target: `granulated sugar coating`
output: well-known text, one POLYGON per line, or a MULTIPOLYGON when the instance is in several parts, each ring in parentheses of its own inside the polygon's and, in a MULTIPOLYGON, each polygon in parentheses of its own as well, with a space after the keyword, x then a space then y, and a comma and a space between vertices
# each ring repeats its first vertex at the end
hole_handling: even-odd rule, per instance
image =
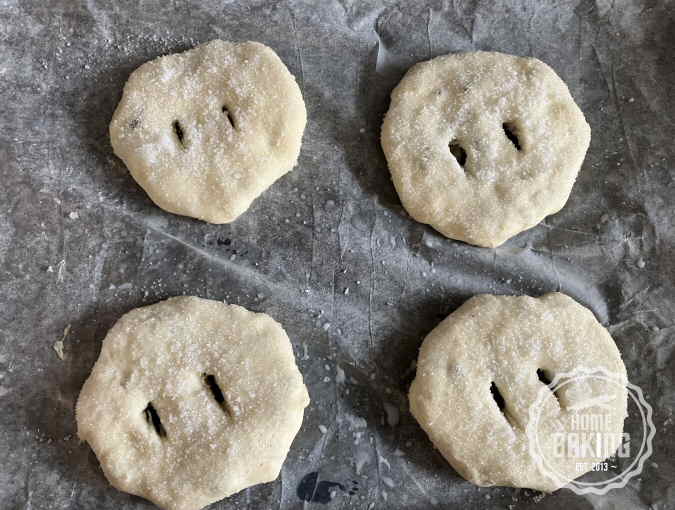
POLYGON ((192 297, 178 297, 130 311, 118 321, 105 338, 99 358, 81 392, 76 411, 79 437, 92 447, 108 480, 118 489, 147 498, 163 508, 173 510, 195 510, 252 485, 276 479, 292 442, 302 423, 304 409, 309 403, 308 394, 296 365, 290 341, 281 326, 266 314, 250 312, 239 306, 192 297))
POLYGON ((246 210, 254 199, 296 164, 306 121, 306 111, 300 90, 294 78, 273 50, 256 42, 234 43, 215 40, 187 52, 162 57, 142 65, 129 78, 110 126, 111 141, 115 152, 125 163, 132 175, 156 204, 167 211, 216 223, 230 223, 246 210))
POLYGON ((592 465, 613 454, 619 445, 627 410, 626 370, 614 341, 590 311, 564 294, 552 293, 539 298, 483 295, 472 298, 449 316, 427 336, 421 348, 416 377, 410 389, 411 412, 449 463, 466 479, 480 486, 510 486, 552 491, 590 470, 592 465), (603 377, 565 379, 567 383, 551 393, 550 381, 581 369, 597 373, 603 377), (591 453, 602 451, 600 455, 561 450, 561 439, 568 440, 575 438, 574 446, 587 440, 592 447, 591 453), (541 413, 536 433, 528 426, 541 391, 546 398, 536 411, 541 413), (531 442, 536 437, 538 446, 535 450, 545 462, 548 469, 542 473, 530 451, 531 442), (602 416, 601 425, 591 428, 579 425, 602 416))
POLYGON ((538 60, 488 52, 444 55, 416 65, 410 69, 392 94, 391 105, 382 127, 382 144, 396 189, 405 208, 414 219, 430 225, 446 236, 480 246, 495 247, 561 209, 566 202, 590 142, 590 129, 564 83, 550 67, 538 60))

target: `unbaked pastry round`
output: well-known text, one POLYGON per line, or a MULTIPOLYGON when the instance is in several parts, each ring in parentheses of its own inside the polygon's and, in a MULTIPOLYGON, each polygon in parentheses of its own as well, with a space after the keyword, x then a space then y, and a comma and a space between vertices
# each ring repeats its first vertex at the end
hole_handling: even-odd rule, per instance
POLYGON ((430 225, 447 237, 486 247, 496 247, 514 235, 535 225, 547 216, 560 210, 566 202, 590 142, 590 129, 565 84, 550 67, 538 60, 488 52, 444 55, 416 65, 409 70, 392 94, 391 105, 383 123, 381 141, 396 189, 406 210, 416 220, 430 225))
POLYGON ((168 510, 195 510, 250 486, 277 478, 292 441, 300 427, 309 398, 296 364, 289 339, 281 326, 266 314, 250 312, 239 306, 193 297, 176 297, 156 304, 135 309, 123 316, 107 334, 99 357, 79 396, 76 412, 79 437, 92 447, 108 480, 117 489, 141 496, 168 510))
POLYGON ((158 206, 170 212, 193 217, 213 223, 232 222, 249 207, 253 200, 296 164, 306 121, 306 111, 300 90, 293 76, 271 48, 256 42, 233 43, 215 40, 186 52, 162 57, 143 64, 131 74, 110 126, 111 143, 115 152, 124 162, 134 178, 158 206))
POLYGON ((591 463, 602 461, 605 457, 559 457, 555 453, 561 433, 574 432, 584 418, 601 414, 608 418, 601 432, 612 453, 618 448, 627 408, 626 370, 614 341, 590 311, 564 294, 552 293, 539 298, 483 295, 472 298, 444 320, 425 339, 419 355, 416 377, 412 384, 409 396, 412 413, 448 462, 466 479, 480 486, 500 485, 553 491, 591 469, 591 463), (550 394, 541 407, 537 435, 537 451, 545 458, 548 471, 542 470, 530 450, 534 436, 529 429, 532 408, 542 391, 550 394), (581 369, 601 373, 614 379, 571 379, 553 394, 546 384, 558 377, 581 369), (578 462, 588 462, 587 470, 579 470, 578 462))

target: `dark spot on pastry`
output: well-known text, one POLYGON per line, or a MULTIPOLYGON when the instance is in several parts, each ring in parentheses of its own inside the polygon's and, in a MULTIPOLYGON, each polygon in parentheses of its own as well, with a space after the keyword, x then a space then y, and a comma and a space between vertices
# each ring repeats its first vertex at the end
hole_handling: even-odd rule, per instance
POLYGON ((560 399, 556 391, 554 391, 552 383, 552 379, 549 372, 543 369, 537 369, 537 375, 540 382, 541 382, 549 388, 555 397, 560 403, 560 399))
POLYGON ((521 145, 518 137, 517 130, 514 124, 509 122, 507 122, 502 124, 502 127, 506 136, 513 144, 518 151, 522 150, 521 149, 521 145))
POLYGON ((228 121, 233 129, 236 129, 234 119, 228 108, 224 105, 222 107, 222 112, 227 115, 226 116, 228 120, 228 121))
POLYGON ((511 416, 509 415, 507 406, 505 400, 502 395, 499 389, 493 381, 490 387, 491 394, 497 406, 504 417, 509 424, 514 428, 514 423, 511 416))
POLYGON ((145 416, 146 421, 151 424, 154 429, 160 438, 166 437, 166 432, 161 422, 160 416, 150 401, 147 406, 143 412, 145 416))
POLYGON ((505 402, 499 390, 494 382, 492 382, 491 385, 490 390, 492 394, 493 398, 497 405, 500 411, 503 411, 505 407, 505 402))
POLYGON ((455 140, 450 142, 449 147, 450 152, 457 162, 462 168, 464 167, 467 159, 467 154, 463 147, 455 140))
POLYGON ((185 148, 185 137, 184 132, 180 123, 177 119, 173 123, 173 129, 179 143, 185 148))
POLYGON ((229 405, 226 400, 222 391, 216 380, 215 376, 211 374, 203 374, 203 378, 206 385, 210 391, 214 399, 218 404, 228 415, 233 416, 233 413, 229 405))

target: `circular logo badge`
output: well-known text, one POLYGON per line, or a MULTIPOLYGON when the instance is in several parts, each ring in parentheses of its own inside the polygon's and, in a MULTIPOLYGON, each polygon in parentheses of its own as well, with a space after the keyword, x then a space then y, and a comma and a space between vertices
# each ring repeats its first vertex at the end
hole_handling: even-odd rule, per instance
POLYGON ((626 381, 625 375, 612 373, 602 368, 582 368, 569 372, 556 374, 550 384, 542 386, 529 410, 529 420, 526 430, 530 453, 541 473, 576 493, 603 495, 613 489, 624 487, 630 479, 641 473, 645 462, 653 452, 652 446, 655 429, 652 417, 652 408, 645 399, 642 391, 638 386, 626 381), (609 404, 617 398, 617 390, 620 395, 628 395, 627 416, 621 427, 616 425, 616 408, 609 404), (558 399, 566 395, 575 395, 571 402, 559 402, 561 413, 565 413, 565 420, 556 419, 545 413, 545 409, 551 409, 551 399, 558 399), (604 388, 604 392, 585 399, 574 393, 576 388, 604 388), (555 426, 544 426, 548 420, 555 420, 555 426), (572 465, 575 475, 570 476, 569 469, 572 465), (561 466, 566 468, 564 473, 561 466), (615 432, 622 429, 622 433, 615 432))

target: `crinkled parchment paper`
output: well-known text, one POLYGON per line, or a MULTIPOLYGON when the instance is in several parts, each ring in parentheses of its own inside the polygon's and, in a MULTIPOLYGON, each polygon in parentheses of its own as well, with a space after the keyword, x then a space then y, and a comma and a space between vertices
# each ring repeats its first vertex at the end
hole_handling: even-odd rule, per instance
POLYGON ((675 508, 674 360, 675 274, 674 92, 675 5, 668 1, 624 1, 288 2, 3 0, 0 4, 0 440, 0 506, 4 509, 88 509, 151 508, 142 500, 116 491, 107 484, 90 449, 76 440, 73 408, 80 388, 98 355, 102 338, 116 319, 131 308, 182 293, 221 299, 271 314, 287 328, 313 401, 278 481, 241 492, 212 508, 474 508, 675 508), (406 395, 420 341, 441 319, 476 292, 537 294, 563 290, 594 310, 611 331, 624 356, 631 381, 642 387, 654 409, 655 451, 640 477, 604 497, 578 496, 565 489, 548 496, 525 490, 476 487, 461 479, 435 451, 408 411, 406 395), (592 143, 569 202, 561 212, 495 250, 477 248, 449 240, 406 216, 394 191, 379 144, 380 125, 392 89, 410 65, 436 55, 478 49, 534 56, 550 64, 565 79, 593 129, 592 143), (106 129, 129 73, 143 61, 215 38, 261 41, 275 49, 299 81, 310 117, 298 167, 278 182, 233 224, 217 226, 165 213, 153 205, 112 152, 106 129))

